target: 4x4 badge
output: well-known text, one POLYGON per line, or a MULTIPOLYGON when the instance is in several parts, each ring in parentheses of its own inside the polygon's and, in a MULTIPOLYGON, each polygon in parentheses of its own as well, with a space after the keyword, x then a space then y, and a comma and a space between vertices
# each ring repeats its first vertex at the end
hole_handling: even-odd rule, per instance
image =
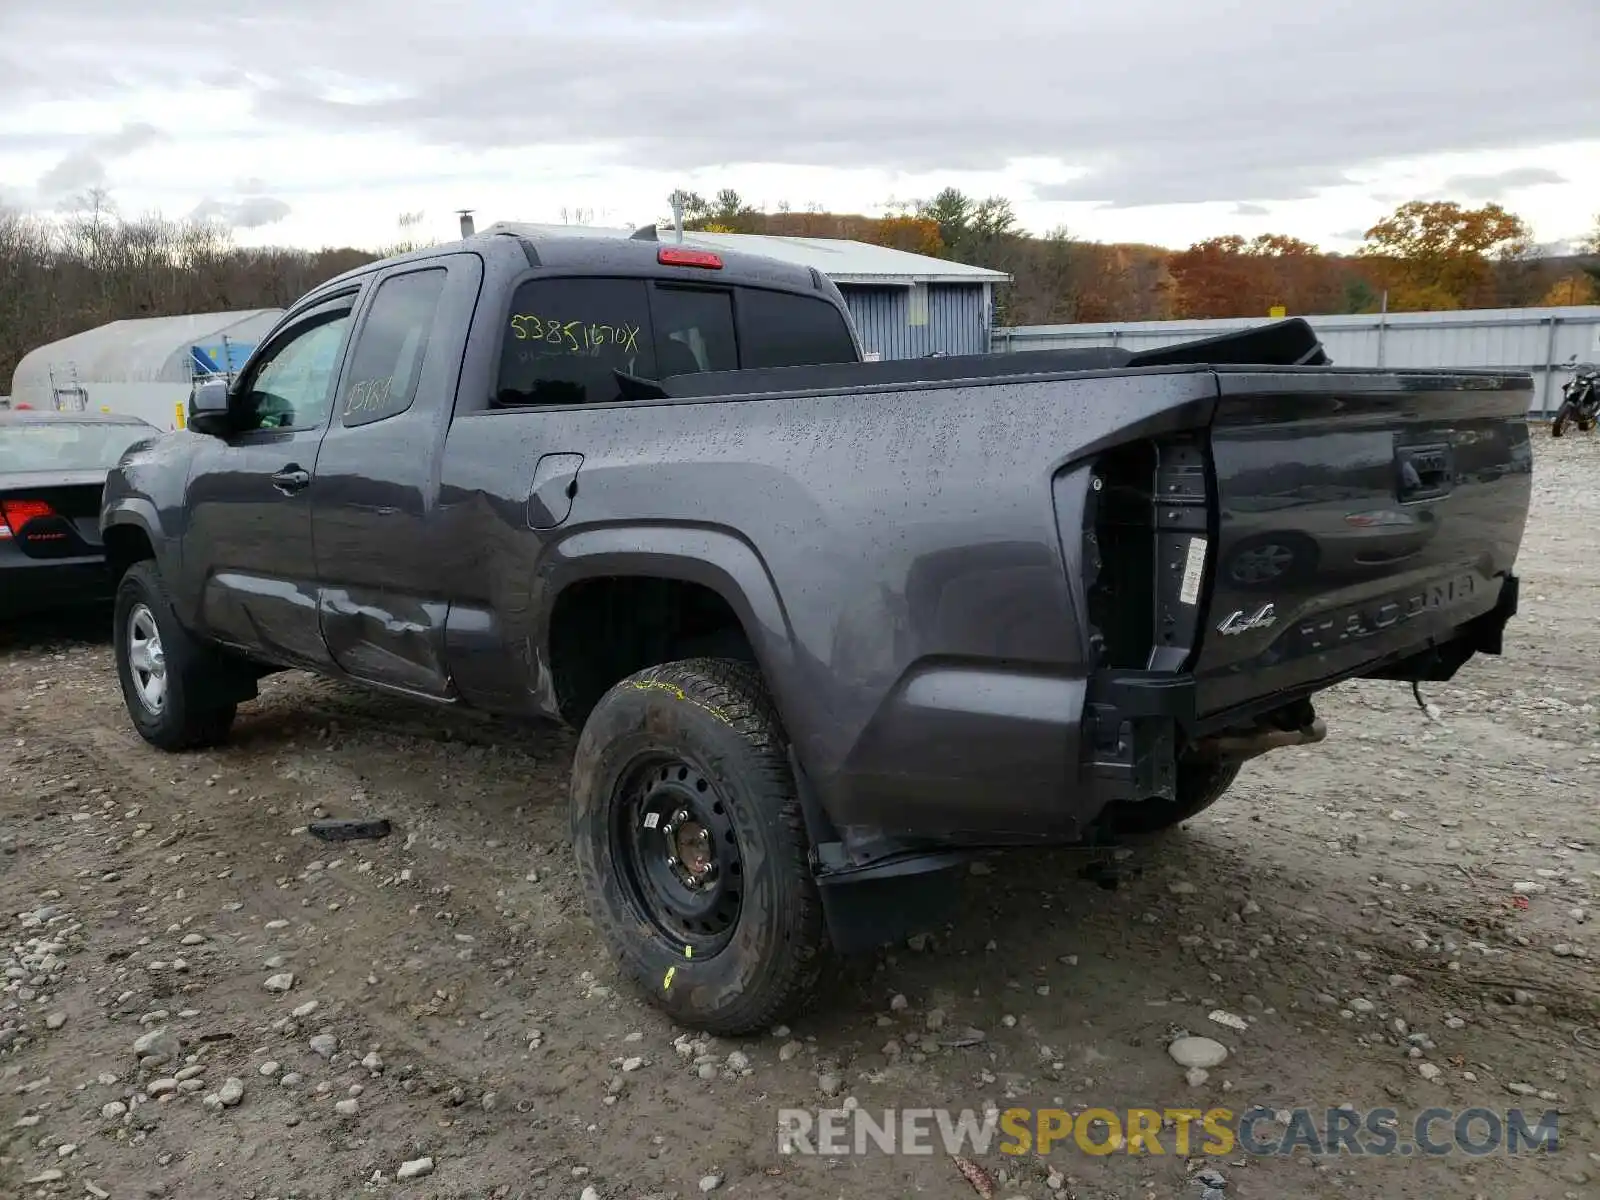
POLYGON ((1276 623, 1275 609, 1273 603, 1267 603, 1253 614, 1247 615, 1243 609, 1235 611, 1217 626, 1218 631, 1225 636, 1230 636, 1270 627, 1276 623))

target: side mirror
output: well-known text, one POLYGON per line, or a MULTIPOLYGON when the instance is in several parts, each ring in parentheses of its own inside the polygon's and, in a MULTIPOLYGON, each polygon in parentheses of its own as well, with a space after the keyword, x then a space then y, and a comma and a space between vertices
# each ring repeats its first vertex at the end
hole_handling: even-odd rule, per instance
POLYGON ((222 380, 208 380, 197 385, 192 391, 189 403, 187 425, 196 432, 217 436, 226 435, 229 427, 229 388, 227 382, 222 380))

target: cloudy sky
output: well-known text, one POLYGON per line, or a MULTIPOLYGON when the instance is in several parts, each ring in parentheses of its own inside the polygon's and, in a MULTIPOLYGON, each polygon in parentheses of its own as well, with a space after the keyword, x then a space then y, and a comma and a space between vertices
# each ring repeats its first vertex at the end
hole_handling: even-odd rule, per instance
POLYGON ((734 187, 754 203, 865 211, 953 186, 1011 197, 1024 223, 1039 232, 1062 224, 1081 237, 1181 245, 1212 233, 1285 231, 1339 250, 1404 198, 1496 199, 1525 216, 1545 243, 1583 236, 1600 208, 1600 0, 987 0, 726 0, 713 4, 602 0, 420 3, 416 0, 47 0, 0 0, 0 203, 56 211, 92 187, 108 188, 120 212, 202 216, 233 225, 241 242, 374 245, 397 237, 397 215, 422 212, 422 235, 449 238, 463 206, 479 218, 636 225, 665 214, 670 189, 734 187))

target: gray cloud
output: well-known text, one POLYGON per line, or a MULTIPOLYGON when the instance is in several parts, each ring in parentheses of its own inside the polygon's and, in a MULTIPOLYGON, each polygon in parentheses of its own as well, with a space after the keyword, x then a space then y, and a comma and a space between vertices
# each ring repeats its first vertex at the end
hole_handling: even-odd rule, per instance
POLYGON ((1533 186, 1565 184, 1568 180, 1552 169, 1537 167, 1522 167, 1491 174, 1466 174, 1453 176, 1446 180, 1440 194, 1484 201, 1501 199, 1509 192, 1533 186))
POLYGON ((1221 10, 1176 0, 1126 0, 1114 6, 991 4, 980 23, 959 0, 816 0, 806 6, 754 0, 681 14, 648 0, 620 0, 567 10, 562 21, 520 26, 484 0, 445 6, 354 0, 331 9, 319 0, 281 0, 266 11, 221 0, 165 0, 156 18, 119 0, 62 0, 9 20, 8 45, 24 47, 31 74, 0 82, 0 105, 77 85, 91 67, 90 89, 172 84, 172 45, 204 44, 212 77, 249 92, 261 125, 291 132, 396 133, 459 149, 582 147, 614 163, 685 172, 759 162, 925 172, 996 169, 1015 156, 1058 157, 1089 172, 1070 183, 1038 186, 1038 198, 1129 205, 1303 198, 1373 163, 1434 152, 1523 147, 1592 136, 1600 77, 1583 55, 1549 55, 1549 31, 1589 20, 1592 0, 1526 0, 1512 9, 1488 0, 1414 0, 1386 9, 1381 39, 1340 0, 1303 0, 1294 6, 1242 0, 1221 10), (1537 89, 1514 63, 1540 63, 1537 89), (961 30, 962 36, 927 37, 927 30, 961 30))
POLYGON ((248 195, 235 200, 226 201, 207 196, 190 214, 190 219, 198 221, 216 221, 234 228, 251 229, 273 224, 286 218, 292 210, 290 205, 281 199, 267 195, 248 195))
POLYGON ((38 180, 37 189, 40 195, 48 199, 60 198, 106 183, 108 164, 164 138, 163 132, 146 122, 129 122, 113 133, 89 139, 70 151, 38 180))
POLYGON ((1334 240, 1351 241, 1360 242, 1365 240, 1366 232, 1365 228, 1352 228, 1333 233, 1330 237, 1334 240))
POLYGON ((1268 215, 1269 211, 1267 207, 1253 203, 1239 202, 1233 207, 1232 214, 1238 216, 1263 216, 1268 215))

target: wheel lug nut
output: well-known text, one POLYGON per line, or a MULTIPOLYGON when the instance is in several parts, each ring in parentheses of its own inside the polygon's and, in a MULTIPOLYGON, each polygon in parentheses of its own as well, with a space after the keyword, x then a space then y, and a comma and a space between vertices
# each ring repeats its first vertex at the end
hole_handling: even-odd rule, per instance
POLYGON ((674 856, 669 855, 666 860, 666 863, 669 868, 676 868, 679 864, 679 860, 674 856))
POLYGON ((673 821, 680 823, 688 819, 689 814, 686 809, 680 809, 673 815, 673 821))
POLYGON ((670 836, 674 831, 674 827, 670 822, 661 826, 661 831, 664 836, 670 836))
POLYGON ((697 833, 697 840, 701 842, 705 842, 709 841, 709 831, 703 828, 697 833))

